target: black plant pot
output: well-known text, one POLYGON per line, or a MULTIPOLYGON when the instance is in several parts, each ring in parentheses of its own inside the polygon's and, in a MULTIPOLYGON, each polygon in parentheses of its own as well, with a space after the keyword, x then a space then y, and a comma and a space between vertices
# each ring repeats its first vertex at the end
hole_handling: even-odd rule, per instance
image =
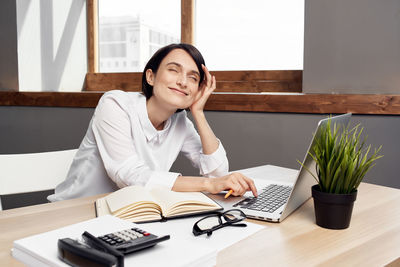
POLYGON ((313 185, 312 188, 312 196, 314 199, 314 205, 316 221, 316 224, 322 227, 330 229, 344 229, 349 227, 354 203, 356 199, 357 195, 357 190, 349 194, 338 194, 328 193, 320 191, 319 185, 313 185))

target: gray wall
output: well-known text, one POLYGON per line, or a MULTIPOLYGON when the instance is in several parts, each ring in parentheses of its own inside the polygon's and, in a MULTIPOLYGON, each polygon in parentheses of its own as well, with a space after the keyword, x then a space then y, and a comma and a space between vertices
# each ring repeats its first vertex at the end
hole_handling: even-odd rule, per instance
POLYGON ((17 51, 17 36, 16 13, 16 0, 3 0, 0 4, 0 41, 1 39, 0 48, 0 90, 18 90, 18 74, 17 51))
POLYGON ((94 110, 93 108, 71 108, 49 107, 30 107, 0 106, 0 154, 23 153, 29 153, 51 151, 78 148, 79 145, 86 131, 89 122, 94 110))
POLYGON ((330 93, 381 94, 400 94, 400 0, 386 0, 382 1, 376 0, 305 0, 304 70, 303 77, 303 91, 307 93, 330 93))

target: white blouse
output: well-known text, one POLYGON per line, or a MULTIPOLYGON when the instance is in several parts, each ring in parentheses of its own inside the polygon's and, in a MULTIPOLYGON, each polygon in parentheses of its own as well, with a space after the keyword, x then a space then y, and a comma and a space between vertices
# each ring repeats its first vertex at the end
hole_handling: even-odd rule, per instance
POLYGON ((171 189, 176 179, 181 174, 168 171, 181 151, 200 171, 201 176, 214 177, 226 175, 228 171, 228 162, 224 148, 220 141, 218 149, 212 154, 208 155, 203 154, 200 138, 192 123, 186 116, 186 111, 173 114, 167 121, 163 130, 159 131, 155 129, 148 117, 145 96, 139 93, 114 90, 104 94, 100 100, 91 120, 86 134, 73 161, 65 181, 58 185, 55 190, 55 194, 48 196, 48 200, 55 201, 111 192, 129 185, 138 185, 150 187, 157 185, 163 185, 171 189))

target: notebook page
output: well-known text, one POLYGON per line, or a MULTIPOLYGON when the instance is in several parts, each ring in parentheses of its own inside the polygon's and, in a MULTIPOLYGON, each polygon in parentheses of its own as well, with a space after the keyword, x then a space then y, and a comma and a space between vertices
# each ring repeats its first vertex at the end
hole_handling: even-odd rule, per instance
POLYGON ((185 204, 192 207, 190 210, 193 210, 193 207, 197 205, 200 208, 198 209, 203 211, 204 207, 211 207, 220 208, 213 200, 209 198, 201 192, 176 192, 168 190, 160 187, 156 187, 151 190, 152 194, 157 201, 160 205, 163 211, 168 213, 168 211, 178 203, 181 204, 185 204))
POLYGON ((112 193, 105 197, 109 207, 110 211, 114 213, 116 211, 137 202, 154 202, 155 200, 151 195, 145 188, 138 186, 129 186, 118 190, 112 193))

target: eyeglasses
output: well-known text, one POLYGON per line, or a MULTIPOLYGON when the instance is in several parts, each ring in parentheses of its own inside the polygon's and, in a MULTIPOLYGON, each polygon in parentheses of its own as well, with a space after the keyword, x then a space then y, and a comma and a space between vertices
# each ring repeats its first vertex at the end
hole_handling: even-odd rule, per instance
POLYGON ((203 234, 207 234, 207 236, 211 236, 213 231, 214 231, 227 226, 244 227, 248 226, 244 223, 237 223, 244 220, 246 216, 241 210, 237 209, 232 209, 226 211, 222 213, 218 213, 206 216, 195 223, 193 227, 193 235, 198 236, 203 234))

